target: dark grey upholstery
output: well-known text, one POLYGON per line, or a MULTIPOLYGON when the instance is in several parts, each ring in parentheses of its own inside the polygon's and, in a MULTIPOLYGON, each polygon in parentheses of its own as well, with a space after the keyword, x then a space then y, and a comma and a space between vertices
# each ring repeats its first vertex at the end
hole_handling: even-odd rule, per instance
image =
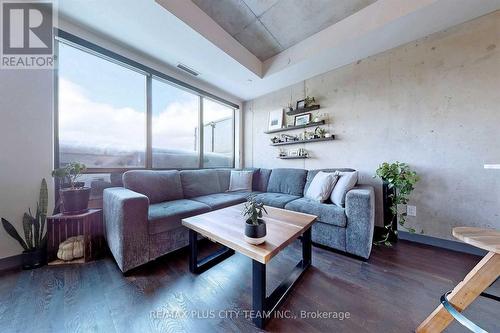
POLYGON ((219 181, 219 173, 214 169, 206 169, 204 170, 184 170, 180 172, 181 181, 185 199, 186 198, 189 198, 207 195, 209 194, 218 193, 222 192, 221 187, 219 181))
POLYGON ((210 207, 197 201, 186 199, 179 199, 150 205, 148 215, 149 224, 148 225, 148 230, 149 234, 156 234, 168 231, 177 228, 181 226, 181 220, 184 218, 200 214, 210 211, 210 207))
POLYGON ((261 202, 267 205, 280 208, 284 208, 286 204, 292 201, 300 198, 299 196, 289 195, 290 194, 276 193, 260 193, 262 194, 257 194, 255 197, 257 202, 261 202))
MULTIPOLYGON (((269 206, 288 209, 318 216, 318 221, 312 225, 312 238, 314 242, 366 258, 370 255, 374 224, 374 190, 371 186, 356 187, 347 193, 345 209, 330 203, 319 203, 302 197, 305 188, 319 170, 285 169, 254 169, 253 192, 226 192, 229 186, 230 169, 207 169, 184 171, 130 171, 125 173, 123 179, 126 188, 105 188, 103 197, 105 228, 109 247, 120 269, 124 272, 187 245, 188 241, 188 231, 180 222, 184 218, 243 202, 251 195, 256 195, 257 200, 269 206)), ((322 169, 326 171, 355 171, 351 169, 322 169)))
POLYGON ((272 170, 269 180, 267 188, 267 192, 280 193, 298 196, 302 196, 306 179, 307 174, 307 170, 301 169, 278 168, 272 170))
POLYGON ((208 206, 213 210, 219 209, 230 206, 238 204, 246 201, 246 196, 239 193, 213 193, 215 194, 204 195, 206 196, 194 197, 190 199, 204 204, 208 206))
POLYGON ((340 227, 345 227, 347 223, 347 219, 345 213, 345 209, 336 205, 332 204, 322 203, 312 200, 308 198, 301 198, 290 202, 285 205, 285 209, 309 214, 318 216, 317 220, 323 222, 327 224, 331 224, 340 227))
POLYGON ((140 193, 148 197, 151 204, 166 201, 174 200, 183 198, 183 193, 179 175, 179 171, 175 170, 163 171, 141 170, 132 170, 124 173, 123 178, 124 187, 138 193, 140 193))

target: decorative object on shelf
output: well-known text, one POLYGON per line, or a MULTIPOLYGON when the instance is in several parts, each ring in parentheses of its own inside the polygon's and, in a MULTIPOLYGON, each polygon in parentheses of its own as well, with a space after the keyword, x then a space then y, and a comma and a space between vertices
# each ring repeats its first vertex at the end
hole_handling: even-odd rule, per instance
POLYGON ((287 156, 287 152, 283 149, 280 149, 279 152, 279 157, 285 157, 287 156))
POLYGON ((268 215, 263 203, 257 202, 255 196, 250 196, 244 206, 243 215, 246 219, 245 228, 245 241, 251 244, 257 245, 265 242, 266 234, 267 234, 265 221, 262 219, 264 211, 268 215))
POLYGON ((80 236, 71 237, 67 239, 60 244, 59 243, 59 248, 57 252, 57 257, 64 261, 70 261, 74 259, 82 258, 84 255, 84 235, 78 235, 80 236))
POLYGON ((316 112, 313 118, 312 122, 320 122, 322 120, 322 116, 321 116, 319 111, 317 112, 316 112))
POLYGON ((305 104, 304 106, 305 108, 315 106, 316 104, 315 98, 313 97, 306 96, 306 98, 304 100, 305 104))
POLYGON ((270 130, 274 130, 281 129, 283 126, 283 110, 274 110, 269 113, 269 117, 268 128, 270 130))
POLYGON ((46 221, 48 204, 48 190, 46 180, 42 179, 39 195, 39 199, 37 203, 37 207, 35 216, 33 216, 30 209, 23 216, 23 222, 24 240, 19 234, 13 225, 4 218, 1 219, 3 227, 7 233, 23 247, 22 260, 23 269, 31 269, 41 267, 46 264, 46 253, 47 235, 44 231, 46 221))
POLYGON ((298 156, 301 157, 308 157, 308 155, 309 155, 307 150, 304 148, 299 148, 298 152, 298 156))
POLYGON ((288 156, 293 157, 298 157, 299 155, 299 150, 297 149, 290 149, 288 152, 288 156))
POLYGON ((302 100, 298 100, 296 103, 296 110, 303 109, 306 107, 306 100, 304 99, 302 100))
POLYGON ((333 135, 329 135, 329 134, 323 138, 316 138, 305 140, 299 139, 299 140, 284 142, 272 143, 271 146, 276 146, 287 145, 296 144, 309 143, 326 141, 330 141, 335 139, 335 136, 333 135))
POLYGON ((317 138, 325 138, 326 136, 327 131, 323 128, 318 126, 315 130, 315 134, 319 137, 317 138))
POLYGON ((52 176, 55 178, 59 178, 63 183, 59 192, 62 199, 62 209, 63 213, 68 215, 75 214, 80 214, 86 212, 88 209, 88 204, 91 188, 83 186, 86 184, 76 181, 86 169, 85 165, 77 162, 73 162, 63 167, 52 171, 52 176))
POLYGON ((276 136, 270 139, 273 144, 275 144, 281 142, 281 140, 277 137, 276 136))
POLYGON ((300 126, 307 125, 311 120, 311 113, 306 113, 306 114, 295 116, 294 122, 294 126, 300 126))
POLYGON ((105 248, 104 231, 102 219, 102 209, 89 209, 86 213, 75 215, 56 214, 47 218, 47 256, 49 261, 49 265, 84 263, 98 258, 102 256, 105 248), (79 258, 75 258, 71 261, 66 261, 58 259, 58 255, 60 244, 67 240, 79 236, 83 236, 83 257, 79 258))
POLYGON ((384 224, 385 232, 380 240, 374 242, 375 245, 384 244, 391 247, 391 242, 397 241, 397 223, 413 234, 415 229, 405 226, 407 213, 398 211, 398 206, 407 204, 411 193, 414 189, 415 185, 420 179, 416 172, 411 170, 409 166, 405 163, 396 162, 391 164, 384 162, 376 171, 374 178, 378 177, 383 180, 384 206, 384 224))
POLYGON ((288 103, 286 107, 283 108, 283 111, 288 112, 294 111, 293 110, 293 108, 291 103, 288 103))
POLYGON ((280 132, 291 131, 291 130, 307 128, 312 127, 316 127, 320 125, 324 125, 325 123, 325 121, 323 119, 321 122, 315 123, 312 122, 305 125, 298 126, 290 125, 289 126, 274 130, 272 130, 264 131, 264 134, 271 134, 280 132))

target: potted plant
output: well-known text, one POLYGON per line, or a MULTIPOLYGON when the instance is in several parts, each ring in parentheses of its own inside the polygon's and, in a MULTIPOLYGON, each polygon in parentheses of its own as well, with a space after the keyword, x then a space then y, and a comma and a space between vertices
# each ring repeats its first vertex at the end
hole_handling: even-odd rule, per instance
POLYGON ((88 210, 88 203, 91 189, 89 187, 85 187, 83 182, 77 182, 78 179, 86 169, 85 165, 77 162, 73 162, 62 168, 57 169, 52 172, 52 176, 61 180, 63 185, 61 186, 60 193, 62 200, 63 214, 72 215, 84 213, 88 210))
POLYGON ((376 244, 384 244, 391 247, 391 241, 397 239, 397 224, 408 230, 409 232, 414 233, 416 229, 405 226, 407 213, 399 210, 398 205, 407 205, 410 195, 414 189, 415 184, 419 181, 419 177, 416 172, 411 170, 409 166, 405 163, 396 162, 391 164, 385 162, 377 169, 374 178, 378 177, 382 179, 384 190, 384 205, 388 207, 384 215, 389 215, 384 217, 384 233, 379 241, 373 242, 376 244))
POLYGON ((324 138, 326 137, 326 133, 327 133, 326 129, 323 128, 318 126, 315 130, 315 136, 318 136, 320 138, 324 138))
POLYGON ((46 180, 42 179, 35 217, 32 215, 31 210, 24 214, 22 224, 23 224, 24 240, 19 234, 13 225, 4 218, 1 219, 3 227, 7 233, 21 245, 23 249, 22 259, 23 269, 31 269, 40 267, 46 264, 46 248, 47 236, 45 230, 48 202, 48 192, 46 180))
POLYGON ((266 231, 266 224, 262 218, 263 212, 267 213, 263 203, 257 202, 255 196, 250 196, 244 206, 243 212, 243 216, 246 217, 245 230, 245 239, 248 243, 256 245, 263 243, 265 240, 267 232, 266 231))

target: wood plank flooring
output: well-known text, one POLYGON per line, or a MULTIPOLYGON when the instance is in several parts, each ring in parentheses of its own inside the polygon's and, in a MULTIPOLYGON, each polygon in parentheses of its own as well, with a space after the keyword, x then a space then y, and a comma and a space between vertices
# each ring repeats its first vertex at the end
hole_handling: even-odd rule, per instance
MULTIPOLYGON (((188 273, 188 251, 181 250, 135 270, 126 276, 122 275, 111 257, 79 266, 46 267, 30 271, 3 272, 0 276, 0 332, 201 332, 259 332, 244 313, 251 308, 251 260, 245 256, 237 254, 198 276, 188 273), (171 318, 171 314, 177 314, 179 318, 171 318)), ((375 247, 369 262, 364 262, 319 248, 313 247, 313 265, 280 308, 283 315, 291 318, 273 318, 266 327, 267 332, 412 332, 418 325, 438 304, 440 295, 455 286, 481 258, 404 241, 400 241, 394 248, 375 247), (301 318, 302 311, 310 311, 309 316, 317 316, 316 311, 350 312, 350 319, 334 319, 301 318)), ((490 332, 500 332, 500 304, 488 299, 479 298, 464 313, 490 332)), ((297 241, 273 259, 268 266, 268 289, 274 288, 288 273, 301 256, 300 245, 297 241)), ((468 332, 462 326, 454 322, 446 332, 468 332)), ((500 287, 496 285, 488 291, 499 295, 500 287)), ((214 247, 207 243, 202 247, 214 247)))

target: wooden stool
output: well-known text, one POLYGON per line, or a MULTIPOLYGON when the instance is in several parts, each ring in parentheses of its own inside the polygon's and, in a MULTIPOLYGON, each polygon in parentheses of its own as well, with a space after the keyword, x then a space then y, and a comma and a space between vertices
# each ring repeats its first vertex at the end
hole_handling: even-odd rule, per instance
POLYGON ((449 293, 442 296, 440 305, 422 322, 416 330, 416 332, 442 332, 455 318, 462 324, 475 332, 486 332, 459 313, 464 311, 476 298, 482 294, 487 297, 498 300, 497 296, 482 293, 500 277, 500 232, 493 230, 469 227, 458 227, 453 229, 453 236, 464 242, 479 248, 489 251, 487 255, 466 275, 465 279, 461 282, 449 293))
POLYGON ((102 255, 105 247, 104 235, 101 209, 89 209, 86 213, 75 215, 70 215, 58 214, 47 218, 47 258, 50 265, 87 262, 96 259, 102 255), (57 259, 57 253, 60 243, 71 237, 80 235, 84 235, 84 257, 70 261, 65 261, 57 259))

